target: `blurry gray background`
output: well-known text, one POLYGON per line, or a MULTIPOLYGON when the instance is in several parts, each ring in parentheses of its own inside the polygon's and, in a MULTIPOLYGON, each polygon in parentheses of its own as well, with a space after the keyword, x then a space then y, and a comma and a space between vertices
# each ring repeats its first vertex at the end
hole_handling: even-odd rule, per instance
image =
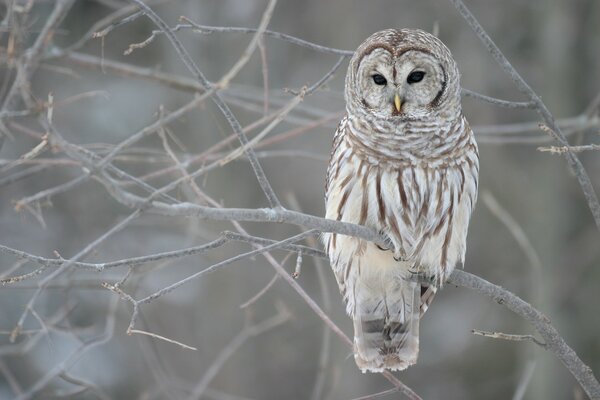
MULTIPOLYGON (((193 281, 143 307, 137 327, 198 348, 196 352, 146 336, 125 334, 133 308, 121 299, 116 305, 116 327, 108 342, 87 350, 77 359, 69 358, 81 343, 102 333, 116 295, 101 287, 102 282, 114 283, 127 273, 127 267, 97 273, 74 269, 62 274, 44 290, 33 309, 49 325, 41 330, 38 318, 29 314, 22 333, 13 344, 8 339, 40 279, 51 272, 0 288, 0 398, 11 398, 30 387, 66 359, 71 360, 70 375, 94 384, 94 388, 55 377, 34 396, 41 399, 67 395, 71 398, 184 399, 246 324, 266 320, 283 307, 291 316, 286 322, 242 343, 214 376, 202 398, 233 399, 309 399, 316 392, 323 399, 349 399, 389 389, 392 385, 379 375, 359 373, 348 348, 336 335, 330 336, 325 369, 318 368, 323 346, 323 323, 282 278, 247 310, 238 308, 270 282, 274 272, 263 256, 238 262, 193 281)), ((539 120, 533 111, 503 109, 466 97, 462 106, 479 140, 481 156, 480 193, 488 193, 520 226, 540 259, 541 270, 537 270, 505 225, 480 198, 471 223, 465 269, 514 292, 546 314, 565 339, 598 376, 600 372, 600 320, 597 303, 600 298, 600 238, 580 188, 562 156, 536 150, 551 143, 536 126, 539 120), (532 121, 534 128, 514 134, 501 134, 503 125, 532 121)), ((422 322, 420 362, 397 376, 425 399, 511 399, 524 375, 535 366, 524 399, 581 399, 586 397, 559 360, 528 342, 510 342, 474 336, 470 329, 532 334, 532 328, 499 304, 466 289, 448 286, 440 293, 422 322)), ((592 0, 468 1, 475 15, 517 69, 559 120, 566 119, 571 144, 597 143, 599 120, 575 120, 600 91, 600 2, 592 0)), ((464 88, 503 99, 524 100, 448 1, 279 0, 268 28, 330 47, 352 50, 374 31, 391 27, 433 30, 434 24, 459 63, 464 88)), ((54 124, 66 139, 101 154, 157 119, 160 105, 167 113, 187 103, 193 94, 158 83, 83 65, 67 55, 43 60, 29 89, 42 102, 52 93, 55 99, 54 124)), ((60 151, 47 151, 39 158, 64 162, 26 165, 0 175, 0 180, 32 165, 47 167, 20 180, 3 180, 0 192, 0 244, 49 258, 73 256, 132 211, 114 201, 94 179, 16 212, 14 202, 80 176, 82 168, 60 151)), ((286 207, 322 217, 324 177, 336 120, 331 121, 259 150, 266 174, 286 207)), ((208 242, 233 225, 189 218, 143 215, 96 248, 85 260, 103 262, 183 248, 208 242)), ((112 30, 104 39, 90 39, 77 52, 154 70, 192 77, 164 36, 124 57, 128 44, 144 41, 155 27, 145 16, 112 30)), ((294 97, 283 90, 314 83, 332 67, 338 57, 265 37, 270 113, 294 97)), ((181 15, 206 25, 256 27, 268 2, 262 0, 181 0, 150 3, 172 27, 181 15)), ((232 244, 201 255, 140 266, 123 287, 126 292, 138 299, 222 260, 250 249, 248 244, 232 244)), ((248 163, 242 158, 196 180, 201 189, 225 207, 259 208, 268 205, 248 163)), ((184 29, 177 34, 209 80, 217 81, 238 59, 253 36, 236 33, 199 34, 184 29)), ((181 146, 170 144, 183 159, 200 153, 232 132, 214 104, 206 102, 167 127, 181 146)), ((258 50, 224 94, 243 127, 263 117, 263 71, 258 50)), ((266 139, 343 111, 344 64, 329 83, 291 112, 266 139)), ((76 1, 53 38, 55 47, 64 48, 76 42, 100 19, 125 6, 126 1, 76 1)), ((332 320, 350 336, 353 330, 327 263, 304 256, 299 283, 321 307, 326 305, 316 270, 323 267, 332 320)), ((173 165, 156 133, 127 150, 114 164, 138 177, 173 165)), ((35 116, 4 119, 12 138, 7 138, 0 152, 4 164, 21 156, 40 142, 26 130, 44 133, 35 116)), ((32 5, 17 52, 30 47, 53 7, 52 1, 39 1, 32 5)), ((292 225, 242 223, 252 235, 281 239, 301 232, 292 225)), ((8 86, 15 76, 9 49, 10 27, 2 30, 2 78, 8 86)), ((597 188, 599 157, 592 151, 579 155, 597 188)), ((14 267, 17 258, 1 253, 0 275, 14 267)), ((147 182, 159 187, 181 176, 175 172, 147 182)), ((192 200, 183 186, 170 194, 182 200, 192 200)), ((36 269, 30 262, 9 275, 19 275, 36 269)), ((7 0, 0 10, 3 15, 18 2, 7 0)), ((292 273, 296 262, 293 255, 284 265, 292 273)), ((276 250, 273 254, 280 262, 288 253, 276 250)))

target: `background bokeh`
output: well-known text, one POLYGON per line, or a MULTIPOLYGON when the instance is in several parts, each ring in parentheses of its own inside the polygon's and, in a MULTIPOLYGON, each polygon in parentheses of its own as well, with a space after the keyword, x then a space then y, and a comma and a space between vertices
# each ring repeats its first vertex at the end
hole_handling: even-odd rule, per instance
MULTIPOLYGON (((33 398, 185 399, 245 326, 270 318, 283 309, 291 316, 284 323, 243 341, 211 380, 203 399, 349 399, 389 389, 392 385, 379 375, 359 373, 348 348, 336 335, 328 336, 322 322, 282 278, 249 308, 239 309, 271 280, 275 272, 263 256, 237 262, 185 285, 142 307, 137 327, 198 348, 196 352, 146 336, 125 334, 133 308, 100 284, 119 281, 127 272, 127 267, 97 272, 72 269, 56 277, 43 291, 14 344, 8 339, 40 280, 53 269, 21 282, 0 286, 0 399, 10 399, 32 387, 52 369, 67 366, 69 375, 89 383, 75 384, 66 376, 55 376, 33 398), (114 313, 116 326, 108 341, 74 356, 82 344, 102 333, 114 313)), ((597 377, 600 372, 600 268, 600 236, 580 188, 562 156, 536 150, 551 144, 533 111, 505 109, 466 97, 462 105, 481 146, 480 200, 472 219, 465 269, 518 294, 544 313, 597 377), (520 227, 531 245, 529 257, 506 224, 507 217, 520 227), (532 123, 527 131, 513 124, 532 123), (519 132, 502 133, 508 125, 519 132)), ((166 38, 162 36, 128 56, 122 55, 131 43, 144 41, 156 27, 144 16, 114 29, 102 39, 90 39, 72 53, 53 55, 81 39, 96 22, 129 4, 118 0, 76 1, 53 38, 28 89, 42 104, 52 92, 55 103, 53 123, 66 140, 101 154, 158 118, 190 101, 193 93, 81 60, 86 55, 186 77, 192 77, 166 38)), ((553 355, 528 342, 510 342, 474 336, 470 329, 532 334, 532 328, 501 305, 466 289, 448 286, 440 293, 422 322, 420 363, 395 375, 425 399, 511 399, 524 376, 533 371, 524 399, 585 399, 576 381, 553 355)), ((543 99, 556 118, 565 123, 571 144, 597 143, 600 119, 580 117, 600 91, 600 2, 592 0, 468 1, 474 14, 524 78, 543 99)), ((498 98, 525 101, 448 1, 360 0, 280 0, 268 28, 334 48, 352 50, 374 31, 390 27, 439 28, 439 37, 448 45, 460 66, 463 87, 498 98)), ((95 179, 16 211, 15 202, 80 176, 83 168, 58 149, 46 151, 34 162, 0 172, 0 244, 45 257, 71 257, 132 212, 112 198, 95 179), (18 180, 13 174, 36 165, 46 166, 18 180)), ((286 207, 322 217, 324 178, 337 113, 342 112, 345 63, 325 87, 305 99, 267 137, 295 130, 330 116, 329 121, 257 150, 268 177, 286 207)), ((86 261, 103 262, 199 245, 216 238, 221 230, 235 230, 230 223, 144 214, 94 249, 86 261)), ((294 97, 287 90, 314 83, 332 67, 338 57, 265 37, 268 78, 268 113, 277 110, 294 97)), ((182 15, 206 25, 256 27, 268 2, 262 0, 151 1, 153 9, 173 27, 182 15)), ((143 265, 130 276, 122 289, 138 299, 222 260, 252 248, 247 244, 231 244, 201 255, 143 265)), ((0 8, 3 88, 15 80, 15 57, 32 44, 53 7, 54 1, 34 1, 28 13, 18 14, 14 7, 28 2, 7 0, 0 8), (23 22, 17 30, 9 24, 23 22)), ((196 179, 199 188, 225 207, 260 208, 268 205, 248 163, 242 158, 196 179)), ((207 101, 168 126, 171 147, 185 161, 232 133, 216 106, 207 101)), ((182 29, 177 35, 208 78, 214 82, 237 61, 253 36, 237 33, 202 34, 182 29)), ((223 94, 244 127, 265 115, 263 68, 258 50, 223 94)), ((327 263, 304 256, 299 283, 346 334, 353 332, 327 263), (326 272, 320 282, 318 268, 326 272)), ((114 164, 138 177, 174 164, 155 133, 124 151, 114 164)), ((0 168, 35 147, 44 131, 35 115, 2 119, 9 136, 0 151, 0 168)), ((299 233, 300 227, 279 224, 243 223, 252 235, 280 239, 299 233)), ((0 275, 20 275, 37 267, 29 262, 11 271, 18 259, 0 252, 0 275)), ((597 152, 584 152, 580 156, 597 189, 600 164, 597 152)), ((182 185, 170 195, 182 200, 196 201, 188 185, 182 185)), ((147 181, 157 188, 181 176, 176 171, 147 181)), ((292 273, 295 266, 294 255, 283 265, 292 273)), ((288 253, 277 250, 272 254, 281 262, 288 253)))

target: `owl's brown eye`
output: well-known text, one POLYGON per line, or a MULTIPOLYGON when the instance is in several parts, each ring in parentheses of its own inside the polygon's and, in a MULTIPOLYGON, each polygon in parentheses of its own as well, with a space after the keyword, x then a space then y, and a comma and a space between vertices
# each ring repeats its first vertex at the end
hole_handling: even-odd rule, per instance
POLYGON ((407 78, 407 82, 410 84, 420 82, 423 78, 425 74, 425 72, 421 71, 414 71, 409 74, 407 78))
POLYGON ((374 83, 378 85, 386 85, 387 83, 387 81, 384 76, 383 76, 379 74, 376 74, 372 76, 374 83))

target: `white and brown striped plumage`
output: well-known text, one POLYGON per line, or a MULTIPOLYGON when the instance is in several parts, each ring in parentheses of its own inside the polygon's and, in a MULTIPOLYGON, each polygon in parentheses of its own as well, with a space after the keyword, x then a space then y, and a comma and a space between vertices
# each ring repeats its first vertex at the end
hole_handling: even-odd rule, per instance
POLYGON ((326 218, 365 225, 380 231, 389 238, 389 248, 382 248, 372 243, 344 235, 331 234, 323 235, 326 249, 349 314, 354 319, 356 364, 364 371, 401 370, 416 362, 419 348, 419 319, 426 310, 436 291, 445 281, 456 265, 464 261, 468 223, 477 197, 478 168, 478 151, 472 132, 461 111, 459 73, 455 62, 446 46, 434 36, 419 30, 391 30, 375 33, 358 48, 349 65, 345 90, 347 114, 341 121, 335 134, 326 185, 326 218))

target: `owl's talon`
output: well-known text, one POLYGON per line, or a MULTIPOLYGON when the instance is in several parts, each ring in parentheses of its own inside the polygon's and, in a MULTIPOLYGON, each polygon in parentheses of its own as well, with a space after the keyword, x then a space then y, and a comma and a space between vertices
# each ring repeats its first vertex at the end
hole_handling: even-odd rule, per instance
POLYGON ((384 247, 378 244, 376 244, 377 248, 382 251, 390 251, 393 247, 394 249, 394 244, 391 238, 386 234, 382 231, 379 232, 380 235, 385 237, 385 246, 387 247, 384 247))
POLYGON ((394 260, 397 262, 406 262, 410 259, 409 258, 402 248, 398 249, 397 248, 394 252, 394 260))
MULTIPOLYGON (((396 262, 406 262, 407 260, 407 258, 401 254, 397 254, 400 252, 394 251, 394 255, 393 257, 396 262)), ((377 248, 382 251, 392 251, 392 247, 394 247, 392 244, 390 247, 386 248, 383 247, 378 244, 376 244, 377 248)))
POLYGON ((388 251, 391 249, 389 248, 385 248, 383 247, 378 244, 376 244, 377 248, 382 251, 388 251))

